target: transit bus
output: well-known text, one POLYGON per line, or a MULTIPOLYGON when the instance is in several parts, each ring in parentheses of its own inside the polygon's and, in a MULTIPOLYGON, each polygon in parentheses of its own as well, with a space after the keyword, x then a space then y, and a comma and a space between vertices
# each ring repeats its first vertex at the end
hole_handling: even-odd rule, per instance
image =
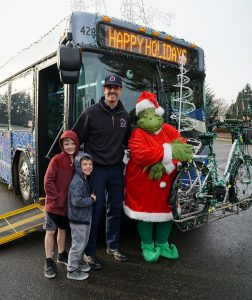
MULTIPOLYGON (((202 49, 194 44, 175 37, 169 34, 117 19, 85 12, 73 12, 39 40, 20 52, 0 67, 0 180, 12 187, 17 194, 21 194, 25 204, 35 202, 44 196, 43 179, 50 158, 59 151, 57 140, 62 129, 71 129, 73 125, 84 108, 97 102, 103 94, 103 80, 109 74, 115 74, 121 77, 123 81, 123 92, 121 98, 122 103, 130 114, 134 123, 135 117, 134 110, 136 102, 140 93, 145 90, 155 93, 160 104, 166 111, 165 115, 166 121, 176 124, 176 120, 172 117, 176 109, 176 101, 172 101, 178 97, 179 90, 176 86, 179 72, 179 60, 182 55, 186 58, 185 67, 188 71, 187 75, 190 79, 188 85, 191 91, 190 100, 194 105, 190 115, 190 120, 197 120, 193 129, 181 132, 188 137, 195 137, 199 133, 205 131, 204 106, 204 84, 205 76, 204 53, 202 49), (60 62, 60 47, 77 50, 80 57, 80 70, 60 70, 64 63, 60 62)), ((68 60, 67 64, 71 66, 72 55, 66 54, 64 58, 68 60)))

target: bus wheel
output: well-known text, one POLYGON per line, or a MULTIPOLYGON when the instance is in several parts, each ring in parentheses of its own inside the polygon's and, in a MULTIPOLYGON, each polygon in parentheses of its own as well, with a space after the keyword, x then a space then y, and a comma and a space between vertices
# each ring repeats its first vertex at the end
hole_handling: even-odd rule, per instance
POLYGON ((19 186, 22 197, 25 203, 32 203, 32 195, 31 190, 32 192, 31 173, 31 166, 29 161, 25 154, 25 153, 22 152, 20 155, 18 166, 18 174, 19 186))

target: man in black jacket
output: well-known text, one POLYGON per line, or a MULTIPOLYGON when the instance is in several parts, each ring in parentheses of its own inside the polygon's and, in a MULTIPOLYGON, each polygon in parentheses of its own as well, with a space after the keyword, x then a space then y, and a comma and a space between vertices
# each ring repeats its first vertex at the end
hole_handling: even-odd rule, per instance
POLYGON ((130 133, 130 118, 119 98, 122 93, 122 81, 120 77, 114 75, 110 75, 105 78, 104 89, 104 97, 101 97, 100 102, 85 109, 77 121, 73 128, 80 140, 80 143, 84 142, 84 146, 85 152, 89 153, 93 158, 94 165, 93 178, 94 193, 97 198, 93 212, 91 230, 88 244, 85 251, 84 259, 94 270, 98 270, 103 267, 96 256, 96 244, 99 225, 104 205, 106 203, 106 231, 107 253, 113 255, 116 260, 121 261, 127 260, 127 256, 119 250, 119 235, 122 211, 122 205, 124 194, 124 164, 123 162, 124 152, 130 133))

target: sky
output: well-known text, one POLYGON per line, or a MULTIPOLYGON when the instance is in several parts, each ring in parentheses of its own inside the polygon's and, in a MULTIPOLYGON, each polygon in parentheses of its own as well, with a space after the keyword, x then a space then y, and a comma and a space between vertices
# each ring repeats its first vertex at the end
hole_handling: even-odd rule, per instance
MULTIPOLYGON (((155 16, 152 25, 154 29, 167 32, 166 33, 196 44, 204 50, 206 67, 206 82, 217 98, 229 103, 236 100, 237 94, 249 83, 252 87, 252 0, 183 0, 177 1, 165 0, 142 0, 146 11, 157 10, 161 13, 155 16), (163 22, 165 14, 173 14, 170 24, 163 22)), ((0 52, 0 66, 18 52, 37 40, 71 12, 71 0, 0 0, 1 7, 0 14, 0 31, 1 35, 0 52)), ((97 1, 101 4, 101 12, 107 10, 108 16, 120 18, 121 14, 122 0, 97 1)), ((94 0, 85 0, 86 6, 90 5, 95 2, 94 0)))

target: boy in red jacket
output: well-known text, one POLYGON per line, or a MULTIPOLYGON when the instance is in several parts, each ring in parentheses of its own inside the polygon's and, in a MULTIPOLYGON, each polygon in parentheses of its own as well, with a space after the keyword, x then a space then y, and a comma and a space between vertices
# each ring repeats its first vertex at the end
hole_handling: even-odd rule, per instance
POLYGON ((57 233, 58 255, 57 262, 67 265, 68 255, 65 249, 66 231, 68 227, 67 208, 67 202, 68 188, 74 174, 74 168, 73 163, 75 155, 79 152, 79 142, 78 137, 75 132, 70 130, 64 132, 61 136, 59 142, 62 152, 54 156, 49 163, 44 180, 44 188, 46 193, 45 208, 45 222, 44 229, 46 230, 45 239, 45 250, 46 258, 44 270, 44 274, 46 278, 55 278, 57 269, 53 259, 54 237, 57 229, 58 229, 57 233))

